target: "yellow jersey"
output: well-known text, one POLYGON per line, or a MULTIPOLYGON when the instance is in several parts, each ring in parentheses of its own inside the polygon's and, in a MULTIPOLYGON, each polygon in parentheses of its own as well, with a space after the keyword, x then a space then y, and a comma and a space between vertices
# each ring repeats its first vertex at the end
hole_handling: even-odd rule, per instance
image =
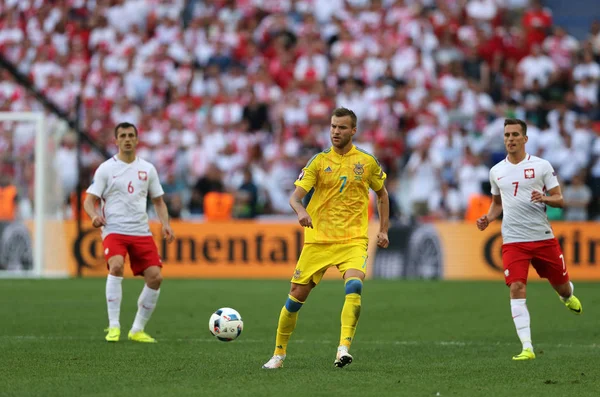
POLYGON ((367 152, 354 146, 348 153, 341 155, 330 148, 314 156, 303 169, 294 184, 309 192, 314 188, 314 192, 307 207, 307 211, 312 220, 313 228, 305 228, 305 243, 341 243, 358 240, 368 241, 368 222, 369 188, 378 191, 383 187, 386 176, 376 158, 367 152))

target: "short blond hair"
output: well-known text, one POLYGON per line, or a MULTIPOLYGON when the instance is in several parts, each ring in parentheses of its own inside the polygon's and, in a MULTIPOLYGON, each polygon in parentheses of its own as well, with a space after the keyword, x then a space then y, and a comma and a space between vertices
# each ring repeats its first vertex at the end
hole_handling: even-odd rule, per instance
POLYGON ((338 107, 340 108, 336 108, 333 112, 333 116, 338 117, 342 117, 349 116, 351 119, 351 125, 354 129, 357 125, 357 117, 355 113, 351 110, 344 107, 338 107))

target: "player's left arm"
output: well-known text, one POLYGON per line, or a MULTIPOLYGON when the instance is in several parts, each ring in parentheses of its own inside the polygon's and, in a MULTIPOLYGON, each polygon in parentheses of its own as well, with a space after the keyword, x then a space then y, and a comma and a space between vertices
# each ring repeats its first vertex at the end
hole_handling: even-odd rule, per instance
POLYGON ((548 188, 548 195, 546 195, 542 192, 535 190, 532 193, 531 198, 531 202, 538 203, 543 203, 551 207, 562 208, 564 207, 564 201, 556 173, 549 162, 545 162, 545 165, 542 177, 544 185, 548 188))
POLYGON ((548 190, 548 195, 544 195, 543 193, 536 190, 532 191, 531 201, 535 203, 543 203, 549 206, 559 208, 564 208, 564 201, 560 185, 548 190))
POLYGON ((377 236, 377 242, 378 246, 383 248, 387 248, 389 244, 388 232, 389 226, 389 196, 385 185, 383 185, 382 188, 377 191, 376 192, 378 198, 377 203, 377 207, 379 216, 380 224, 380 230, 377 236))
POLYGON ((163 199, 163 195, 151 199, 158 217, 162 225, 162 235, 167 241, 169 243, 173 241, 175 236, 171 227, 169 221, 168 209, 166 204, 163 199))
POLYGON ((173 241, 175 237, 169 222, 168 208, 163 198, 164 196, 164 192, 160 183, 157 171, 154 167, 152 167, 149 174, 149 193, 157 215, 162 225, 162 235, 167 241, 169 243, 173 241))
POLYGON ((373 167, 373 171, 370 178, 369 185, 376 193, 378 197, 377 204, 378 213, 380 222, 380 230, 377 236, 377 243, 379 247, 387 248, 389 244, 388 232, 389 226, 389 196, 384 184, 384 182, 387 177, 380 164, 374 157, 373 167))

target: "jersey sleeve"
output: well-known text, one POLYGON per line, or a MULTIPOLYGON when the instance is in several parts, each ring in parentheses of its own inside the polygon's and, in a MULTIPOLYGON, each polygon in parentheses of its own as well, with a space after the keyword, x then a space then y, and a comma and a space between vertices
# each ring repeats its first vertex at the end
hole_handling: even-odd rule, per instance
POLYGON ((546 161, 545 164, 543 174, 542 174, 544 186, 546 187, 546 191, 548 191, 558 186, 559 186, 557 175, 555 171, 550 163, 546 161))
POLYGON ((318 172, 318 162, 319 164, 318 154, 310 159, 307 164, 302 170, 294 184, 294 185, 302 188, 308 192, 315 186, 317 180, 318 172))
POLYGON ((494 195, 500 195, 500 190, 495 179, 493 172, 493 170, 490 170, 489 174, 489 178, 491 189, 491 194, 494 195))
POLYGON ((161 196, 165 194, 159 180, 158 174, 154 166, 152 166, 149 173, 149 195, 151 199, 153 199, 161 196))
POLYGON ((374 191, 378 191, 382 189, 384 182, 387 177, 386 173, 383 170, 379 162, 374 158, 373 165, 373 171, 370 177, 369 184, 370 188, 374 190, 374 191))
POLYGON ((94 177, 91 184, 86 192, 93 195, 98 197, 102 197, 108 183, 108 175, 106 171, 106 167, 100 165, 95 172, 94 177))

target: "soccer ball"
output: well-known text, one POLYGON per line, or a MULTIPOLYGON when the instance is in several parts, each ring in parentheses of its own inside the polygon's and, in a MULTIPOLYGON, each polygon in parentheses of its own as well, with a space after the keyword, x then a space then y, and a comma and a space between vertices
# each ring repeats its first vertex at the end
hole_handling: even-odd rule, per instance
POLYGON ((209 320, 209 330, 213 336, 215 336, 218 340, 226 342, 232 341, 239 337, 243 329, 243 321, 241 315, 235 310, 231 308, 220 308, 212 314, 209 320))

